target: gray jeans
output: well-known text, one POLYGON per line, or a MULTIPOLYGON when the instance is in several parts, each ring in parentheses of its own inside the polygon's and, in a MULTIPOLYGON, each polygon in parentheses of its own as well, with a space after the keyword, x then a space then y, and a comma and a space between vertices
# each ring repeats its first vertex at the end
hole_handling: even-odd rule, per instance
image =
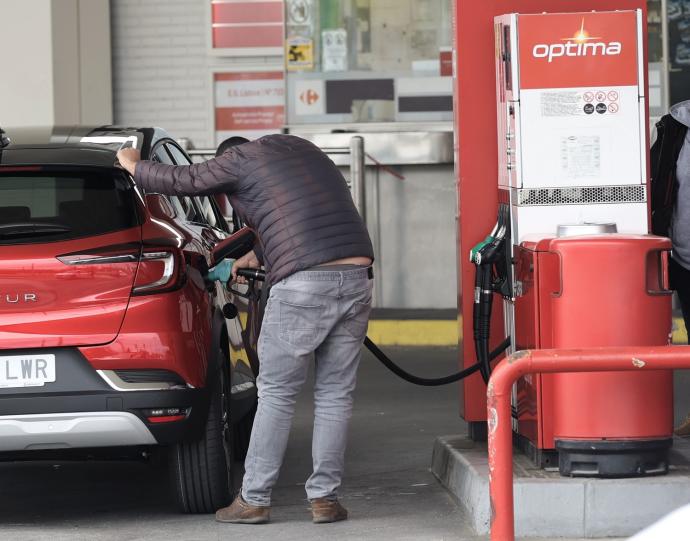
POLYGON ((264 316, 258 347, 260 366, 258 381, 258 406, 245 465, 242 493, 243 499, 253 505, 270 506, 271 491, 277 479, 287 444, 296 398, 306 379, 310 362, 315 361, 314 412, 315 416, 312 445, 313 471, 305 486, 308 498, 335 498, 342 479, 348 425, 352 410, 357 368, 361 357, 361 347, 366 334, 371 306, 372 283, 364 267, 351 270, 311 270, 295 273, 272 287, 264 316))

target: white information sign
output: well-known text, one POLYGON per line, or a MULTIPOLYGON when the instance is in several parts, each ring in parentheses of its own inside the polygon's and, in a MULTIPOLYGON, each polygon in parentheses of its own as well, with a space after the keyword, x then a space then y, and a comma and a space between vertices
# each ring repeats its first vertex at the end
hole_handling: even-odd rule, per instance
POLYGON ((312 0, 288 0, 287 9, 288 23, 292 25, 311 25, 313 17, 313 9, 312 0))
POLYGON ((629 158, 640 154, 640 113, 637 87, 589 87, 573 89, 530 89, 521 91, 520 124, 522 172, 522 188, 581 186, 603 186, 637 184, 644 183, 644 173, 641 168, 640 161, 629 158))
POLYGON ((322 31, 322 71, 327 72, 347 71, 348 67, 347 50, 347 31, 344 29, 336 29, 332 30, 326 30, 322 31))
POLYGON ((214 101, 215 135, 217 143, 232 135, 241 135, 251 139, 272 133, 280 133, 285 121, 285 85, 283 72, 278 70, 262 72, 214 72, 214 101))

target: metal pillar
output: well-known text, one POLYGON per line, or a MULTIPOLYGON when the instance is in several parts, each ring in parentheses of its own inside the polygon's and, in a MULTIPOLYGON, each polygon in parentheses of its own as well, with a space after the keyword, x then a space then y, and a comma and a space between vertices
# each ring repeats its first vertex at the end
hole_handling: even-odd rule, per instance
POLYGON ((544 373, 612 371, 662 370, 690 368, 690 346, 658 346, 654 347, 630 347, 519 351, 500 362, 494 370, 487 388, 488 457, 491 516, 490 541, 514 541, 513 461, 512 457, 511 394, 512 385, 518 378, 528 374, 544 373))
POLYGON ((364 182, 366 169, 365 165, 364 138, 360 136, 353 136, 350 141, 350 153, 351 163, 350 167, 351 181, 351 188, 353 200, 365 224, 366 224, 366 195, 364 182))
POLYGON ((671 68, 670 55, 668 13, 668 0, 661 0, 660 5, 661 14, 662 54, 662 66, 663 88, 663 93, 662 97, 663 101, 663 110, 667 110, 672 105, 670 102, 670 72, 671 68))

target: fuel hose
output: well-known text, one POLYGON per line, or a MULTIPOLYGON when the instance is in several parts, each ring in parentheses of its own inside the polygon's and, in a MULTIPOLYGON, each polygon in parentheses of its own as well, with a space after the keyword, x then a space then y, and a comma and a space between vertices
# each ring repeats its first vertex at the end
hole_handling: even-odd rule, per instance
MULTIPOLYGON (((396 364, 367 336, 364 341, 364 345, 374 356, 379 361, 387 368, 399 377, 408 382, 416 385, 425 386, 440 386, 456 382, 469 376, 478 371, 482 370, 486 364, 495 359, 509 347, 511 343, 511 337, 507 338, 488 354, 488 359, 483 362, 478 362, 473 365, 458 372, 447 376, 436 378, 425 378, 417 376, 406 371, 396 364)), ((265 280, 265 274, 262 270, 254 269, 237 269, 237 275, 247 278, 261 281, 265 280)))
MULTIPOLYGON (((440 386, 456 382, 480 370, 483 365, 479 362, 456 373, 444 377, 436 378, 423 378, 412 374, 404 370, 397 365, 380 350, 377 345, 372 342, 369 337, 365 337, 364 344, 367 348, 382 364, 399 377, 413 384, 423 386, 440 386)), ((490 361, 496 358, 510 346, 511 340, 509 336, 492 351, 489 353, 488 360, 490 361)))

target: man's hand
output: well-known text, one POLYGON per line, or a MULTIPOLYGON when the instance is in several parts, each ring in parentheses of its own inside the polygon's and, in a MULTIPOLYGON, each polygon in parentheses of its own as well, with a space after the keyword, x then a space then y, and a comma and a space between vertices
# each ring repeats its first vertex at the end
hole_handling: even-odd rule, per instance
POLYGON ((253 250, 243 256, 237 259, 234 263, 232 267, 232 282, 240 284, 246 284, 247 280, 243 277, 237 275, 237 270, 243 268, 248 268, 259 269, 261 265, 255 254, 253 250))
POLYGON ((139 150, 129 147, 130 148, 125 148, 118 151, 116 157, 122 167, 126 170, 133 176, 134 176, 136 164, 141 159, 141 155, 139 150))

